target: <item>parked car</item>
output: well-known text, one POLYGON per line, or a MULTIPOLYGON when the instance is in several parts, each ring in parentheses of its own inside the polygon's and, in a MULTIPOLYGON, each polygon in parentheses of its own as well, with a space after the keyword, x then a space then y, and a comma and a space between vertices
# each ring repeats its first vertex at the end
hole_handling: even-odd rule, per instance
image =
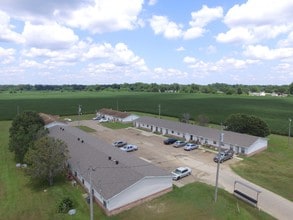
POLYGON ((103 117, 99 116, 97 116, 91 119, 95 120, 99 120, 103 117))
POLYGON ((234 152, 232 149, 228 149, 230 150, 226 150, 219 153, 215 156, 213 160, 215 161, 213 162, 217 162, 219 161, 221 163, 232 158, 233 158, 234 152))
POLYGON ((166 139, 162 142, 166 145, 169 145, 174 143, 178 140, 174 138, 168 138, 166 139))
POLYGON ((189 151, 196 149, 200 148, 199 147, 199 145, 192 143, 188 143, 184 146, 184 150, 189 151))
POLYGON ((108 122, 108 119, 104 118, 102 118, 98 121, 101 122, 108 122))
POLYGON ((128 143, 126 142, 121 140, 119 141, 115 141, 112 145, 115 147, 122 147, 126 145, 128 143))
POLYGON ((138 147, 136 145, 128 144, 126 145, 125 145, 119 149, 123 150, 121 151, 129 152, 138 150, 138 147))
POLYGON ((183 147, 186 143, 186 142, 178 140, 179 141, 176 141, 173 146, 173 147, 178 148, 179 147, 183 147))
POLYGON ((191 174, 191 168, 187 167, 179 167, 175 169, 172 173, 172 179, 174 180, 178 180, 186 176, 192 175, 191 174))

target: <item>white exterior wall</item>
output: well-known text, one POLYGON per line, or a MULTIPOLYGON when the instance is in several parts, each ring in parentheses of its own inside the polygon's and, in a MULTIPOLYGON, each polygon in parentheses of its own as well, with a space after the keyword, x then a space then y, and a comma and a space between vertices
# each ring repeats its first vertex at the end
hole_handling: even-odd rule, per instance
POLYGON ((169 177, 146 177, 129 187, 120 193, 113 197, 107 201, 107 209, 110 211, 126 205, 128 204, 144 198, 165 190, 166 190, 172 187, 172 178, 171 176, 169 177))
POLYGON ((267 142, 268 142, 267 140, 263 138, 259 138, 257 141, 248 148, 246 150, 245 154, 248 155, 253 154, 255 152, 259 151, 263 149, 266 149, 268 144, 267 142))

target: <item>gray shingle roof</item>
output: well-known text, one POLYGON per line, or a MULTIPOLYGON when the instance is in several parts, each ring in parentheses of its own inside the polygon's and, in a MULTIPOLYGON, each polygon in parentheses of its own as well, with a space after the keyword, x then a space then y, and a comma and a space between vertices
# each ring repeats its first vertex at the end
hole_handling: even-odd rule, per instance
POLYGON ((250 146, 257 141, 260 137, 244 134, 228 131, 222 131, 218 129, 211 128, 194 125, 179 122, 144 116, 135 120, 134 122, 139 122, 145 124, 163 128, 184 133, 198 136, 212 140, 219 141, 221 132, 225 133, 224 134, 224 143, 229 144, 231 144, 235 146, 248 147, 250 146))
POLYGON ((134 155, 124 152, 114 147, 110 144, 98 139, 93 135, 84 132, 77 128, 69 126, 60 126, 59 125, 49 128, 50 136, 63 140, 68 145, 70 156, 69 162, 89 183, 89 167, 95 168, 95 170, 92 174, 92 182, 94 187, 105 199, 109 199, 143 178, 147 176, 170 176, 170 173, 145 161, 138 158, 134 155), (120 161, 117 166, 113 160, 120 161), (107 159, 111 156, 112 160, 107 159))

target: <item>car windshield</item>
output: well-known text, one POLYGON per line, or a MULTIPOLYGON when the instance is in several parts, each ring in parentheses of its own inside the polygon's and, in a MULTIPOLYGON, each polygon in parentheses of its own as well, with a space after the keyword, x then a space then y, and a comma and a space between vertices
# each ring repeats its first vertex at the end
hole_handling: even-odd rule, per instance
POLYGON ((178 169, 177 168, 174 172, 174 173, 179 174, 183 173, 178 169))

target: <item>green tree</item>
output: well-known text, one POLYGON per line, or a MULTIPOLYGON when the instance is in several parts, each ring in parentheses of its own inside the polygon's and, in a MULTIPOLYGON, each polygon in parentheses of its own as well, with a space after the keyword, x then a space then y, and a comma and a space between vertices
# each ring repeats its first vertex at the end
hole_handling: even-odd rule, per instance
POLYGON ((293 81, 289 86, 289 94, 292 95, 293 93, 293 81))
POLYGON ((45 136, 37 140, 34 144, 28 151, 25 157, 25 160, 28 164, 27 174, 33 179, 43 180, 47 180, 50 186, 52 186, 54 178, 62 173, 65 169, 65 164, 69 157, 68 154, 68 147, 63 141, 55 139, 51 137, 45 136))
POLYGON ((9 150, 13 152, 14 152, 16 161, 22 163, 25 155, 29 148, 33 143, 39 136, 41 132, 39 131, 44 130, 44 122, 42 118, 35 112, 31 111, 27 111, 20 114, 15 117, 10 128, 9 133, 10 134, 9 141, 9 150))
POLYGON ((233 114, 229 116, 226 120, 224 124, 226 128, 224 129, 227 130, 242 133, 244 133, 256 136, 265 137, 269 135, 270 134, 270 130, 268 124, 260 118, 256 116, 252 115, 243 114, 237 113, 239 114, 233 114))

